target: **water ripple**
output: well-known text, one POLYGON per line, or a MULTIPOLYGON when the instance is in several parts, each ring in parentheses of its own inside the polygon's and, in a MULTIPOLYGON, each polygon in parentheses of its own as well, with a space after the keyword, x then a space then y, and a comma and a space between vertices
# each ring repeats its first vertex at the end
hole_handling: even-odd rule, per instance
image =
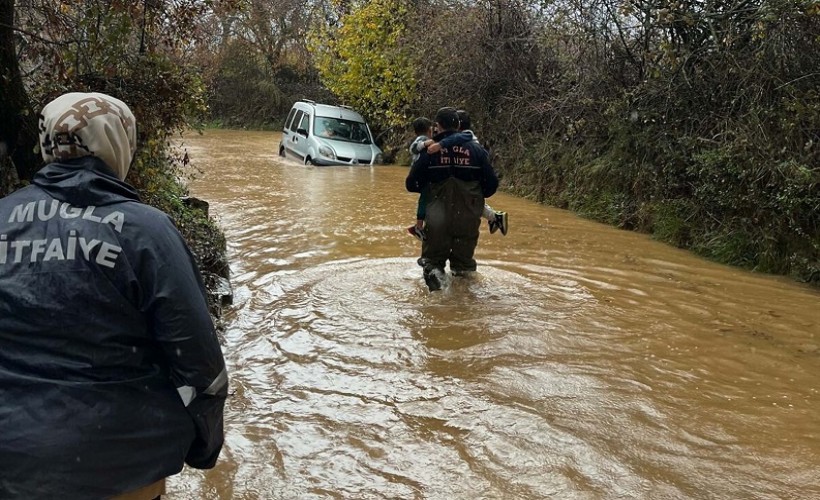
POLYGON ((638 235, 586 221, 565 212, 499 194, 490 201, 509 213, 514 226, 507 237, 482 231, 477 252, 479 271, 472 278, 450 278, 443 292, 428 293, 415 260, 420 247, 404 230, 414 214, 416 197, 402 192, 405 169, 395 167, 315 168, 275 159, 275 134, 218 132, 218 145, 205 137, 191 150, 202 156, 203 178, 193 184, 228 232, 235 296, 224 337, 232 380, 226 420, 226 445, 216 469, 206 472, 188 470, 170 482, 168 498, 540 499, 659 498, 820 498, 820 483, 816 471, 820 440, 816 416, 820 410, 820 320, 816 292, 779 278, 756 275, 710 263, 638 235))

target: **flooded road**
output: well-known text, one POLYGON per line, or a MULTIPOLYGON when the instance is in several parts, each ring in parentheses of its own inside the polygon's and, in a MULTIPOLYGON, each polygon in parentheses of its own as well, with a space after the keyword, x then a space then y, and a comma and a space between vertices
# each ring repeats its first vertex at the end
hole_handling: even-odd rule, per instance
POLYGON ((209 202, 228 237, 235 299, 227 315, 224 349, 232 379, 226 414, 226 446, 215 470, 187 470, 169 482, 168 499, 377 499, 820 498, 820 292, 782 278, 758 275, 714 264, 641 236, 581 219, 572 214, 500 193, 487 201, 510 214, 510 234, 490 234, 483 223, 477 251, 478 276, 453 281, 443 292, 428 293, 415 262, 421 246, 403 230, 414 220, 416 196, 404 191, 405 166, 307 167, 277 158, 278 133, 211 131, 184 139, 192 160, 202 171, 191 192, 209 202))

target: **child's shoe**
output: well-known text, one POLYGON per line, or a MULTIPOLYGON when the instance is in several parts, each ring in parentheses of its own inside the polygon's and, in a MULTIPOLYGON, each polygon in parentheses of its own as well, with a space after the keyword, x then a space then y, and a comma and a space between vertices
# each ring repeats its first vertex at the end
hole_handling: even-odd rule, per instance
POLYGON ((499 229, 499 227, 496 219, 488 219, 488 225, 490 233, 493 234, 499 229))
POLYGON ((495 228, 494 230, 492 224, 490 229, 492 234, 493 233, 500 228, 502 235, 506 235, 508 231, 508 213, 500 211, 495 211, 495 228))
POLYGON ((507 235, 508 225, 508 217, 506 212, 495 211, 494 215, 495 215, 494 219, 488 220, 488 224, 491 235, 500 229, 503 235, 507 235))

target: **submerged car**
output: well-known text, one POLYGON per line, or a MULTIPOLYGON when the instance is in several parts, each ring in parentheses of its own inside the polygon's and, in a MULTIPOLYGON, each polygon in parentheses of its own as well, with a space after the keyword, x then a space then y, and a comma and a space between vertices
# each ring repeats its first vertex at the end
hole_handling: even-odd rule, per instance
POLYGON ((340 165, 381 164, 383 157, 381 149, 375 144, 369 127, 362 116, 350 107, 321 104, 308 100, 300 100, 295 103, 289 113, 284 125, 279 150, 280 156, 294 158, 307 164, 325 166, 340 165))

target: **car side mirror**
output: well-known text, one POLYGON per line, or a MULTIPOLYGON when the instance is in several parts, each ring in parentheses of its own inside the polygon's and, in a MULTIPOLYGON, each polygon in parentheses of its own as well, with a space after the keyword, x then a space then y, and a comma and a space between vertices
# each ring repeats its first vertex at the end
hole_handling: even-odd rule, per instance
POLYGON ((297 130, 297 134, 307 137, 308 135, 308 133, 306 129, 302 128, 298 128, 297 130))

